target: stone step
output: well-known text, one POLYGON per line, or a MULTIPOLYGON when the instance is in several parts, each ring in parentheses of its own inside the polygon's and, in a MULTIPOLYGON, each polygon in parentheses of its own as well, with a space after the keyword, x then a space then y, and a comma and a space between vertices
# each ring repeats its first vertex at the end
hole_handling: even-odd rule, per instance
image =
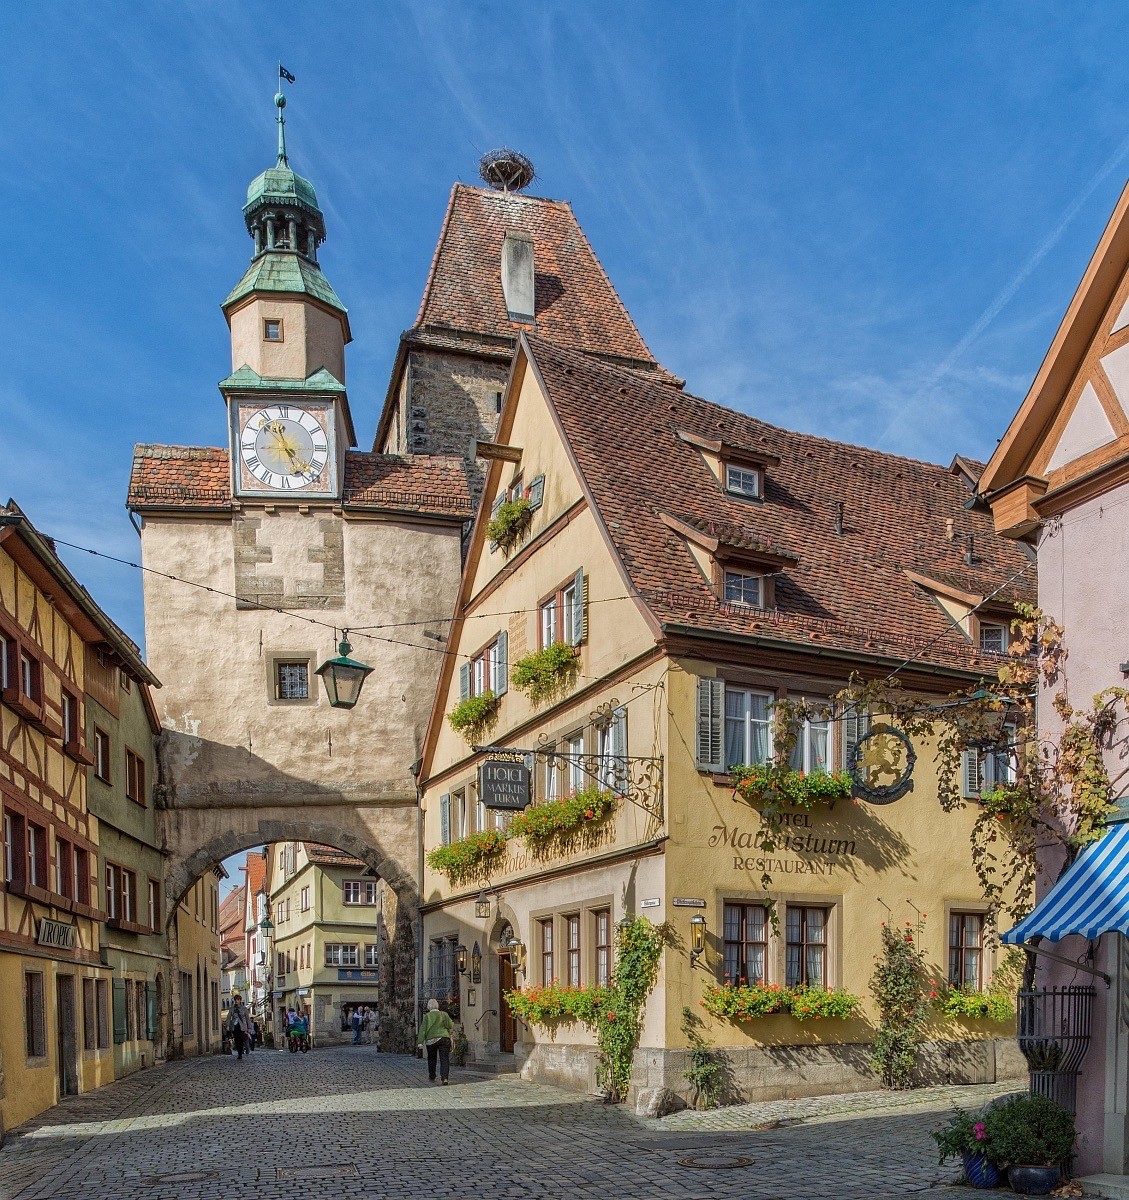
POLYGON ((1080 1178, 1078 1182, 1082 1185, 1084 1195, 1090 1197, 1104 1197, 1108 1200, 1129 1200, 1129 1176, 1125 1175, 1103 1174, 1097 1174, 1080 1178))
POLYGON ((516 1060, 511 1057, 495 1058, 480 1060, 467 1060, 466 1069, 479 1073, 488 1074, 504 1074, 517 1073, 520 1068, 516 1060))

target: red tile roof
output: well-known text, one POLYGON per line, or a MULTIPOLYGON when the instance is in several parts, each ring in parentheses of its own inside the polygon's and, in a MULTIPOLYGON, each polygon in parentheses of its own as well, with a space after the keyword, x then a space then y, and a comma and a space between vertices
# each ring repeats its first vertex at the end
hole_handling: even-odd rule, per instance
MULTIPOLYGON (((453 456, 385 455, 350 451, 345 460, 344 507, 355 510, 386 509, 465 519, 473 514, 464 460, 453 456)), ((137 445, 135 451, 127 502, 129 508, 139 512, 170 509, 228 511, 232 505, 229 453, 225 448, 137 445)))
POLYGON ((945 467, 777 428, 640 375, 564 349, 545 339, 529 337, 528 344, 569 443, 631 581, 660 624, 856 650, 867 655, 906 658, 920 652, 920 662, 992 669, 992 657, 971 646, 932 597, 906 577, 907 569, 938 580, 957 579, 981 597, 1010 580, 1001 597, 1035 600, 1035 566, 1014 541, 995 536, 990 512, 965 507, 970 488, 945 467), (775 577, 776 611, 748 610, 721 602, 699 568, 683 537, 663 516, 697 529, 726 534, 724 542, 791 555, 775 577), (736 499, 725 492, 698 449, 678 436, 679 430, 780 459, 768 468, 763 502, 736 499), (844 533, 835 532, 839 502, 844 505, 844 533), (971 535, 973 564, 964 562, 971 535))
POLYGON ((511 347, 526 325, 509 319, 501 282, 501 253, 506 232, 518 231, 531 235, 534 244, 536 333, 568 347, 634 361, 653 368, 655 361, 584 234, 569 203, 455 183, 412 334, 426 340, 429 335, 450 346, 453 330, 506 339, 511 347))
POLYGON ((363 870, 366 865, 362 860, 328 845, 309 843, 303 843, 310 862, 319 866, 332 866, 355 867, 363 870))
POLYGON ((255 850, 247 853, 245 865, 245 884, 247 895, 253 898, 265 889, 266 863, 261 851, 255 850))
POLYGON ((242 944, 243 932, 243 919, 245 910, 246 886, 240 886, 230 893, 220 905, 218 916, 218 928, 222 942, 237 938, 242 944))

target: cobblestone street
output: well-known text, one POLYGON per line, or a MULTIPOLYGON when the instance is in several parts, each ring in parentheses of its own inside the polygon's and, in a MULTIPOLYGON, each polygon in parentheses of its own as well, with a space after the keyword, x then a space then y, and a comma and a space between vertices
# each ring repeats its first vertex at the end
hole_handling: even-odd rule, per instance
POLYGON ((461 1196, 469 1190, 491 1197, 589 1197, 593 1200, 648 1200, 653 1197, 858 1198, 917 1196, 963 1200, 973 1192, 943 1185, 955 1172, 938 1168, 928 1132, 954 1101, 978 1105, 1004 1088, 938 1089, 901 1096, 882 1094, 747 1106, 646 1122, 588 1097, 518 1080, 454 1070, 449 1088, 428 1084, 422 1062, 349 1046, 293 1056, 261 1051, 243 1061, 219 1057, 177 1062, 72 1100, 11 1134, 0 1154, 0 1195, 6 1200, 107 1200, 121 1196, 226 1198, 253 1190, 257 1200, 288 1200, 295 1197, 384 1197, 395 1200, 461 1196), (783 1117, 802 1119, 774 1130, 750 1128, 783 1117))

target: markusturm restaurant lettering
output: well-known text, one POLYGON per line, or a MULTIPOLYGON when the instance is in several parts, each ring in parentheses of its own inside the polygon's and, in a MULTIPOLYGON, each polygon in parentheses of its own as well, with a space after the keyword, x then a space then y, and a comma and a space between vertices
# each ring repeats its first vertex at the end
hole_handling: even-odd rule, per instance
POLYGON ((760 844, 766 830, 748 830, 722 823, 715 825, 708 840, 709 848, 728 848, 736 850, 761 850, 761 856, 752 857, 736 854, 732 863, 735 870, 767 872, 774 874, 814 874, 831 876, 836 863, 805 858, 770 858, 771 853, 791 851, 796 854, 852 857, 857 853, 855 839, 828 837, 808 832, 801 834, 794 832, 797 828, 811 829, 809 814, 780 814, 770 824, 789 827, 787 832, 770 832, 773 845, 770 851, 760 844))

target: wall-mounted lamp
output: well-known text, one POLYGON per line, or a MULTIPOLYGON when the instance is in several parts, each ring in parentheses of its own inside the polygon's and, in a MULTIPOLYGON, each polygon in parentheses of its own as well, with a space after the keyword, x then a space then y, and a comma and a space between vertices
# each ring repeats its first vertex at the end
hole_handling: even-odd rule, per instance
POLYGON ((468 953, 465 945, 460 944, 455 947, 455 955, 457 968, 460 975, 465 975, 467 969, 468 953))
POLYGON ((489 898, 484 890, 480 890, 475 902, 474 910, 475 918, 480 919, 489 920, 491 913, 491 906, 489 898))
POLYGON ((512 937, 506 946, 512 967, 516 970, 523 970, 524 959, 525 955, 525 947, 516 937, 512 937))
POLYGON ((629 931, 634 922, 633 917, 626 912, 617 923, 617 930, 622 935, 629 931))
POLYGON ((705 950, 706 919, 697 912, 690 920, 691 934, 691 944, 689 960, 692 967, 705 950))

